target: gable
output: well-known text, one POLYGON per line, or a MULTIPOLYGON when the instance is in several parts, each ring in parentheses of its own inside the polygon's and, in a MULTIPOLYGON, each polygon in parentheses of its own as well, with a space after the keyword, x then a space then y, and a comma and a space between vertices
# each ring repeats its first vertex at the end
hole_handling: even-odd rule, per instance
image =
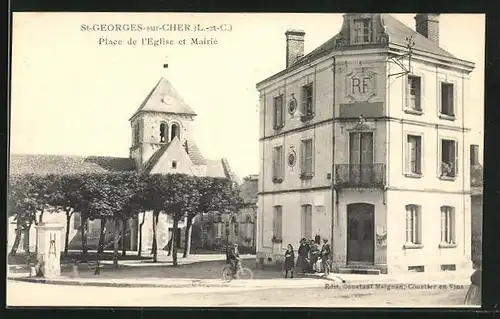
POLYGON ((165 78, 161 78, 154 88, 150 92, 130 119, 134 118, 139 112, 153 112, 188 115, 195 116, 196 114, 186 103, 181 95, 177 92, 169 81, 165 78))
POLYGON ((188 155, 185 149, 181 144, 178 138, 175 138, 174 140, 163 148, 157 151, 159 152, 156 158, 154 163, 151 163, 151 167, 148 168, 147 173, 153 174, 158 173, 162 174, 175 173, 182 173, 191 175, 195 175, 195 168, 188 155), (172 167, 172 164, 175 160, 176 168, 172 167))

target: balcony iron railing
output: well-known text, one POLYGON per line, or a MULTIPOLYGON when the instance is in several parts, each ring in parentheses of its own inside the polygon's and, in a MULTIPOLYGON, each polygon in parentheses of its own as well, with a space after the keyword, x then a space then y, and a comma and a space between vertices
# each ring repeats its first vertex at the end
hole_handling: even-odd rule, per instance
POLYGON ((478 165, 471 166, 470 173, 470 179, 471 187, 482 187, 483 185, 483 169, 482 165, 478 165))
POLYGON ((385 186, 386 182, 386 175, 385 164, 381 163, 375 163, 371 164, 335 164, 335 185, 339 187, 349 187, 376 188, 385 186))

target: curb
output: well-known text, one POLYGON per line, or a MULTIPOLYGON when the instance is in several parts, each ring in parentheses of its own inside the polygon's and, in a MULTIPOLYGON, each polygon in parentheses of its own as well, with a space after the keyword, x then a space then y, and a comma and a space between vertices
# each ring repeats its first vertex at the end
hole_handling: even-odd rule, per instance
POLYGON ((89 282, 74 280, 64 280, 50 279, 23 277, 7 277, 8 280, 41 284, 65 285, 78 286, 110 287, 121 288, 178 288, 201 287, 229 287, 229 284, 222 282, 218 284, 214 283, 204 283, 199 280, 194 280, 187 283, 166 284, 144 283, 129 283, 107 282, 97 282, 93 281, 89 282))

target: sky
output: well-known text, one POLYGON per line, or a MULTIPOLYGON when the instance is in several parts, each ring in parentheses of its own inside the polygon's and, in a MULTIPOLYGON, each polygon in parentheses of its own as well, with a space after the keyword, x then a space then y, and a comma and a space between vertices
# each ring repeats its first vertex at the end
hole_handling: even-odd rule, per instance
MULTIPOLYGON (((285 31, 289 29, 301 29, 305 31, 305 53, 309 52, 338 33, 342 23, 342 14, 270 14, 108 13, 14 13, 12 49, 11 116, 10 152, 16 154, 45 154, 128 157, 131 143, 131 132, 129 119, 161 77, 166 77, 196 113, 194 139, 207 159, 227 158, 233 171, 241 177, 258 173, 259 154, 258 133, 259 124, 257 83, 285 68, 285 31), (179 30, 169 31, 82 31, 82 25, 92 26, 96 24, 140 24, 147 26, 170 24, 200 24, 203 28, 220 27, 216 30, 200 32, 179 30), (141 38, 163 39, 164 45, 141 45, 141 38), (216 40, 217 44, 189 44, 193 36, 199 39, 216 40), (133 38, 138 42, 135 46, 126 43, 133 38), (187 39, 187 45, 178 44, 181 39, 187 39)), ((442 14, 440 18, 440 45, 459 58, 474 62, 477 68, 471 75, 472 110, 484 107, 484 70, 485 16, 469 14, 442 14)), ((397 19, 414 29, 414 14, 393 14, 397 19)))

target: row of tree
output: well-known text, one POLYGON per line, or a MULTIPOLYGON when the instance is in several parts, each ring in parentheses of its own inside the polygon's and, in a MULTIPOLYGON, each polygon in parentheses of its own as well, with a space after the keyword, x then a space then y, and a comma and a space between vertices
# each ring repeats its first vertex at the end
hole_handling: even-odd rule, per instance
MULTIPOLYGON (((153 239, 152 246, 153 260, 157 261, 157 234, 159 214, 168 214, 173 222, 172 243, 176 242, 177 230, 180 220, 187 219, 184 257, 189 252, 190 237, 193 220, 198 214, 214 212, 229 214, 239 210, 242 202, 239 192, 232 181, 223 178, 199 177, 182 174, 161 174, 145 175, 132 172, 108 172, 99 173, 56 175, 11 175, 9 181, 8 215, 16 220, 16 236, 10 254, 15 256, 23 232, 29 231, 33 224, 37 224, 43 221, 44 213, 64 213, 66 217, 66 228, 64 254, 68 256, 70 221, 73 213, 79 213, 81 218, 82 258, 86 260, 88 251, 87 244, 88 224, 89 220, 101 219, 101 226, 98 253, 104 252, 106 228, 107 222, 114 222, 114 265, 118 266, 119 239, 124 228, 125 222, 131 218, 136 218, 140 213, 153 212, 153 239)), ((177 266, 177 256, 176 245, 172 245, 173 264, 177 266)), ((139 254, 141 254, 142 236, 139 236, 139 254)))

